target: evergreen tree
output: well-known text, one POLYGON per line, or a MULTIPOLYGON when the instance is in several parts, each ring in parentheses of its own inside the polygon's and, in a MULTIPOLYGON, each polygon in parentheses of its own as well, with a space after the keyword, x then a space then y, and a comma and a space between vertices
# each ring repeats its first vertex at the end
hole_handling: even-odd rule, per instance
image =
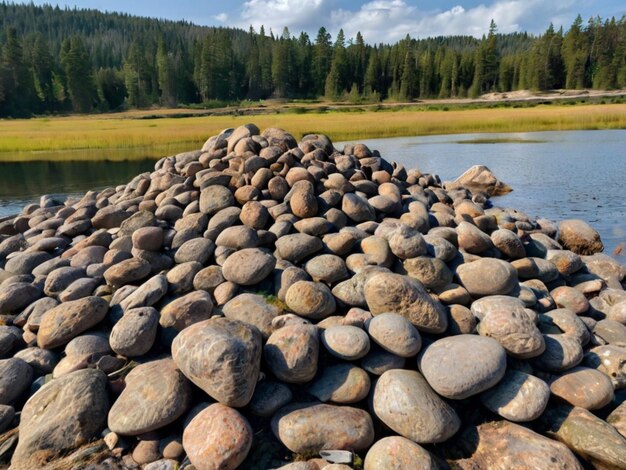
POLYGON ((176 106, 178 102, 176 76, 174 55, 166 50, 164 39, 160 38, 158 45, 156 61, 158 76, 158 86, 160 93, 160 101, 162 105, 172 107, 176 106))
POLYGON ((582 19, 579 14, 563 39, 562 54, 566 73, 565 82, 566 88, 577 89, 582 89, 585 85, 585 70, 588 54, 588 44, 582 26, 582 19))
POLYGON ((313 50, 313 77, 315 84, 315 91, 317 95, 324 93, 325 89, 324 85, 331 66, 332 56, 332 49, 331 36, 324 27, 321 27, 318 32, 313 50))
POLYGON ((75 36, 66 40, 63 44, 61 54, 61 63, 63 67, 68 93, 72 103, 72 107, 75 112, 84 113, 91 112, 95 96, 95 89, 89 57, 83 41, 80 36, 75 36))
POLYGON ((419 94, 419 78, 417 75, 417 70, 415 58, 410 48, 406 53, 403 65, 402 74, 400 80, 400 87, 399 92, 400 100, 405 101, 409 101, 415 99, 419 94))

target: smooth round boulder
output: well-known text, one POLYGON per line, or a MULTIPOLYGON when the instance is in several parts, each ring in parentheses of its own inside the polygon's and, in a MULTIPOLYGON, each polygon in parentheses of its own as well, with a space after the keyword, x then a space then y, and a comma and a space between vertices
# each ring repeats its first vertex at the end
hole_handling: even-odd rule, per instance
POLYGON ((583 293, 576 289, 568 286, 559 286, 551 291, 550 295, 558 307, 570 309, 574 313, 578 315, 584 314, 589 308, 589 302, 583 293))
POLYGON ((15 282, 10 284, 0 285, 0 314, 11 314, 19 311, 27 307, 42 296, 41 289, 31 283, 21 282, 15 282))
POLYGON ((515 232, 507 229, 498 229, 491 233, 490 237, 493 244, 504 256, 505 258, 512 259, 517 259, 525 257, 526 253, 522 242, 515 232))
POLYGON ((366 411, 352 407, 321 404, 294 404, 286 407, 277 412, 272 419, 271 424, 274 435, 291 451, 297 453, 317 453, 323 450, 342 450, 361 451, 369 447, 374 440, 374 431, 372 419, 366 411))
POLYGON ((175 299, 161 308, 159 323, 163 328, 173 328, 179 332, 191 325, 210 318, 213 310, 213 302, 210 294, 202 290, 197 291, 193 291, 181 297, 175 299))
POLYGON ((289 204, 293 214, 301 218, 307 218, 317 216, 318 205, 314 190, 313 184, 307 180, 301 180, 293 184, 289 204))
POLYGON ((544 381, 532 375, 509 368, 501 381, 492 388, 484 392, 480 398, 485 407, 507 420, 515 422, 528 422, 536 419, 544 412, 550 397, 550 388, 544 381))
POLYGON ((538 368, 551 372, 561 372, 572 368, 580 364, 583 358, 583 352, 581 344, 576 338, 563 334, 548 334, 544 335, 545 351, 539 356, 535 358, 533 362, 538 368))
POLYGON ((381 470, 385 469, 402 470, 438 470, 440 467, 428 451, 414 442, 401 436, 390 436, 379 440, 369 449, 364 461, 364 470, 381 470))
POLYGON ((454 409, 441 399, 429 385, 423 376, 416 371, 396 369, 387 371, 381 375, 374 388, 373 401, 373 408, 377 417, 390 428, 402 436, 420 444, 437 443, 444 442, 454 435, 459 429, 461 422, 454 409))
POLYGON ((321 373, 307 388, 307 392, 323 402, 330 401, 339 404, 349 404, 358 402, 362 400, 368 395, 371 383, 369 376, 365 370, 351 364, 340 364, 324 368, 321 373))
POLYGON ((499 342, 510 355, 517 358, 524 359, 535 357, 541 354, 545 349, 545 345, 543 337, 538 328, 525 311, 512 310, 508 309, 493 310, 480 321, 477 328, 478 333, 482 336, 492 338, 499 342))
POLYGON ((268 339, 263 350, 263 357, 268 368, 279 380, 289 383, 306 383, 313 379, 317 373, 319 349, 319 342, 317 328, 312 325, 304 323, 290 323, 274 331, 268 339))
POLYGON ((222 267, 222 274, 226 280, 245 286, 249 286, 257 284, 266 278, 273 270, 276 264, 276 259, 271 255, 259 249, 253 248, 249 248, 235 252, 227 258, 222 267))
POLYGON ((220 403, 216 403, 209 406, 196 415, 185 428, 183 435, 183 446, 186 453, 193 466, 198 470, 234 470, 244 461, 252 445, 253 439, 253 431, 247 420, 236 410, 220 403))
POLYGON ((111 287, 118 288, 131 283, 142 280, 150 274, 152 267, 150 263, 140 258, 131 258, 120 262, 112 266, 105 271, 103 275, 106 281, 111 287))
POLYGON ((297 234, 291 234, 280 237, 275 243, 276 253, 279 258, 295 263, 299 262, 313 254, 323 249, 323 243, 320 238, 310 235, 302 233, 297 234))
POLYGON ((472 396, 487 390, 497 384, 502 378, 506 371, 506 353, 503 347, 495 340, 475 335, 458 335, 440 339, 428 346, 419 359, 418 363, 420 370, 431 387, 440 395, 447 398, 458 400, 472 396))
POLYGON ((138 365, 125 378, 126 386, 111 408, 108 415, 108 428, 117 434, 134 436, 157 430, 175 421, 188 409, 191 403, 192 388, 189 382, 171 359, 163 359, 138 365))
POLYGON ((359 359, 363 357, 369 352, 370 346, 370 342, 368 334, 358 327, 346 325, 333 326, 322 331, 321 336, 321 340, 326 349, 333 355, 344 360, 351 361, 359 359))
POLYGON ((386 312, 396 313, 404 317, 420 330, 429 333, 443 333, 447 327, 447 313, 444 306, 430 296, 419 281, 398 274, 381 272, 374 274, 367 278, 364 287, 364 294, 369 310, 374 316, 386 312))
POLYGON ((227 228, 220 232, 215 241, 215 245, 219 247, 224 247, 238 250, 257 247, 259 243, 259 239, 256 230, 246 226, 233 226, 227 228))
POLYGON ((403 316, 393 313, 383 313, 371 319, 367 324, 367 331, 370 337, 380 346, 387 351, 402 357, 406 358, 415 356, 420 351, 422 343, 421 337, 417 329, 403 316))
POLYGON ((234 206, 235 200, 232 192, 226 187, 218 185, 211 185, 201 191, 199 202, 199 208, 201 213, 211 216, 217 213, 221 210, 234 206))
POLYGON ((227 302, 222 308, 222 312, 226 318, 237 320, 253 325, 261 332, 265 341, 273 332, 272 321, 275 317, 280 315, 282 312, 281 308, 275 304, 270 302, 264 297, 257 294, 245 293, 236 296, 227 302))
POLYGON ((162 228, 158 227, 142 227, 132 232, 132 244, 135 249, 151 251, 157 251, 161 249, 164 241, 164 233, 162 228))
POLYGON ((172 356, 181 371, 195 384, 216 400, 228 406, 237 407, 245 406, 251 399, 260 371, 262 340, 261 334, 257 328, 242 322, 222 317, 214 317, 208 320, 193 324, 180 332, 176 337, 172 345, 172 356))
POLYGON ((211 240, 204 238, 194 238, 183 243, 177 250, 174 259, 176 263, 180 264, 192 261, 196 261, 203 265, 206 264, 212 255, 215 249, 215 244, 211 240))
POLYGON ((505 295, 511 292, 517 285, 518 280, 517 273, 511 264, 505 261, 492 258, 482 258, 469 263, 465 263, 457 267, 456 272, 459 282, 469 293, 472 297, 477 298, 492 295, 505 295))
POLYGON ((120 320, 114 325, 109 338, 111 349, 121 356, 130 357, 142 356, 148 352, 152 347, 156 338, 157 331, 159 320, 159 314, 153 307, 143 307, 127 310, 120 320))
POLYGON ((590 410, 594 410, 599 409, 610 403, 614 397, 613 386, 609 377, 601 372, 594 369, 581 367, 577 367, 569 370, 551 383, 550 388, 552 394, 566 401, 572 405, 590 410))
POLYGON ((452 272, 442 260, 425 256, 407 259, 403 262, 403 267, 407 275, 419 281, 428 289, 436 291, 443 288, 451 283, 453 279, 452 272))
POLYGON ((286 295, 285 302, 290 310, 303 317, 315 320, 322 320, 336 311, 336 301, 330 289, 324 284, 318 282, 304 281, 297 281, 288 288, 286 295))
POLYGON ((23 360, 15 357, 14 358, 4 359, 0 360, 0 405, 12 405, 30 386, 33 379, 33 370, 31 366, 23 360))
POLYGON ((468 253, 475 254, 479 254, 493 247, 493 245, 490 237, 476 226, 465 221, 461 221, 456 228, 458 244, 459 248, 463 249, 468 253))
POLYGON ((427 242, 419 231, 405 224, 402 224, 397 228, 387 237, 390 248, 393 254, 402 260, 416 257, 424 255, 428 252, 427 242))
POLYGON ((347 193, 343 196, 341 209, 351 220, 357 223, 368 221, 374 221, 376 218, 375 210, 366 199, 359 196, 353 193, 347 193))
POLYGON ((17 469, 38 468, 60 455, 66 454, 98 437, 106 425, 106 418, 109 406, 107 387, 108 380, 103 372, 93 369, 86 369, 73 372, 62 377, 51 381, 39 389, 25 404, 21 413, 19 431, 19 440, 11 461, 12 467, 17 469))
POLYGON ((345 262, 341 257, 330 254, 323 254, 315 257, 308 261, 304 266, 305 271, 309 274, 314 281, 330 284, 346 279, 349 277, 345 262))
POLYGON ((109 309, 109 305, 107 301, 100 297, 90 296, 78 300, 62 303, 47 312, 43 315, 37 335, 37 343, 40 348, 51 349, 64 345, 76 336, 101 322, 106 316, 109 309))
POLYGON ((603 251, 604 247, 599 234, 587 222, 577 219, 568 219, 559 223, 559 234, 558 241, 564 248, 580 255, 591 255, 603 251))

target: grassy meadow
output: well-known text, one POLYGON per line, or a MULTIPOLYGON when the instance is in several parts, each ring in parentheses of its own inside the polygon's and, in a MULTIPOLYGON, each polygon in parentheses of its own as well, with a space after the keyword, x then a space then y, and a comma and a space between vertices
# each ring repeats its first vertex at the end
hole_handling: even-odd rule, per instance
POLYGON ((542 105, 518 108, 461 108, 439 109, 414 107, 397 110, 364 110, 309 112, 292 111, 252 115, 157 117, 167 111, 138 111, 114 114, 42 118, 0 121, 0 161, 107 159, 120 160, 156 157, 199 148, 206 139, 223 129, 253 122, 261 128, 272 127, 285 128, 297 138, 309 133, 325 133, 335 141, 357 140, 371 138, 443 134, 598 129, 626 129, 626 103, 613 104, 559 105, 542 105))

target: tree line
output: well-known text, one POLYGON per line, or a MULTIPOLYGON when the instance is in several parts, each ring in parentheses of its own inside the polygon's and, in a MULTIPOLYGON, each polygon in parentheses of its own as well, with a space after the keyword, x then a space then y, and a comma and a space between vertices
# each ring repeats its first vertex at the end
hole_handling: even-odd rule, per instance
POLYGON ((456 36, 416 39, 408 36, 394 44, 368 44, 360 33, 348 40, 341 29, 335 38, 322 26, 314 38, 303 32, 296 37, 286 28, 278 35, 261 27, 259 31, 198 26, 190 23, 143 18, 123 14, 45 6, 19 5, 2 2, 0 6, 0 116, 18 117, 49 113, 77 112, 82 113, 186 104, 212 104, 272 98, 348 100, 353 102, 408 101, 423 98, 474 97, 493 91, 568 89, 613 89, 626 87, 626 17, 606 19, 592 18, 585 24, 579 15, 567 31, 549 26, 545 33, 537 36, 524 33, 499 34, 493 20, 487 35, 480 39, 468 36, 456 36))

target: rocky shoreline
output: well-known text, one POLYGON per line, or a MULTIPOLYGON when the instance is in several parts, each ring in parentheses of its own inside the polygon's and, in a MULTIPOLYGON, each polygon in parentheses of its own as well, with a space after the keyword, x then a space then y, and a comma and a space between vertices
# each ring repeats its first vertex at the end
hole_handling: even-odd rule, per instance
POLYGON ((299 142, 287 132, 247 125, 212 136, 200 150, 160 159, 152 173, 139 174, 130 183, 62 202, 46 196, 14 218, 0 222, 0 465, 14 469, 55 468, 233 469, 237 468, 332 469, 626 468, 626 268, 604 254, 599 234, 585 222, 536 220, 516 210, 493 208, 489 197, 511 190, 484 167, 474 167, 455 182, 443 183, 436 176, 390 162, 360 143, 337 150, 326 135, 307 135, 299 142))

